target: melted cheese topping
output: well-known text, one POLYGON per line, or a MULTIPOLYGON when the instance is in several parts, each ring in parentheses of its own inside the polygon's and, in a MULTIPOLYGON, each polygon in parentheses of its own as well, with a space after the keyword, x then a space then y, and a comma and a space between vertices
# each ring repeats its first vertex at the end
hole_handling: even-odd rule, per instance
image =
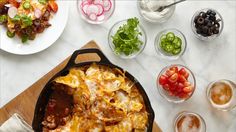
POLYGON ((59 128, 58 129, 62 131, 78 132, 82 131, 95 132, 107 131, 118 132, 127 132, 135 130, 142 131, 146 131, 147 124, 148 118, 148 114, 146 111, 143 99, 141 95, 138 91, 133 82, 132 82, 125 77, 125 74, 118 72, 114 69, 111 69, 103 66, 99 66, 95 64, 93 64, 88 67, 84 68, 76 68, 70 69, 69 73, 65 76, 58 77, 54 80, 55 82, 70 86, 71 88, 75 90, 73 94, 74 102, 74 106, 73 111, 72 118, 66 125, 59 128))

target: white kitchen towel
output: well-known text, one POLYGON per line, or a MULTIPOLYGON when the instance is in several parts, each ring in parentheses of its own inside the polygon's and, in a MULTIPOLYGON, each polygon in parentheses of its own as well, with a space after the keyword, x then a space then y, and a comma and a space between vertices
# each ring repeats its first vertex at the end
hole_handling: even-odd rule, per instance
POLYGON ((33 131, 30 125, 26 123, 22 117, 16 113, 14 114, 6 121, 0 126, 0 132, 33 132, 33 131))

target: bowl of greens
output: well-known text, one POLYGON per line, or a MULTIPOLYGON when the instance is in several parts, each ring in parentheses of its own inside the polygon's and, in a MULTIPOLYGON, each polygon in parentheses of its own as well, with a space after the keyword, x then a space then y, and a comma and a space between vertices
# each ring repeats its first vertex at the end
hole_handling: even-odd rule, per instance
POLYGON ((135 57, 142 52, 145 47, 147 39, 147 38, 146 34, 143 28, 140 24, 138 18, 134 17, 136 18, 131 18, 124 20, 118 22, 114 24, 110 30, 108 35, 108 39, 109 45, 112 50, 114 54, 124 59, 130 59, 135 57))

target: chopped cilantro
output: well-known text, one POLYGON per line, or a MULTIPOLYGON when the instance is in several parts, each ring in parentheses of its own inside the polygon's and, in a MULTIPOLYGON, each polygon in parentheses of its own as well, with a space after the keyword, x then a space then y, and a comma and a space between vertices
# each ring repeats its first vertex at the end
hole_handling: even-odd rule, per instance
POLYGON ((46 4, 48 0, 38 0, 39 3, 45 5, 46 4))
POLYGON ((0 24, 6 22, 7 20, 7 16, 5 15, 0 15, 0 24))
POLYGON ((136 18, 132 18, 128 19, 126 24, 121 25, 114 36, 112 36, 113 43, 115 47, 115 51, 118 55, 119 54, 123 53, 128 56, 140 50, 140 46, 144 43, 139 39, 139 36, 142 36, 142 34, 139 30, 138 26, 139 24, 139 20, 135 17, 136 18))
POLYGON ((21 17, 22 23, 24 26, 24 27, 31 26, 33 23, 31 18, 26 15, 22 15, 21 17))

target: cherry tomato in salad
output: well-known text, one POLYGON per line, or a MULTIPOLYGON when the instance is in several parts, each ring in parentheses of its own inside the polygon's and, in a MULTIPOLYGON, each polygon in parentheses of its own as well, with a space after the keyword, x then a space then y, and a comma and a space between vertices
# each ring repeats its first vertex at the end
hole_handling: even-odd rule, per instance
POLYGON ((166 84, 168 81, 168 77, 165 75, 161 75, 159 79, 159 83, 162 85, 166 84))
POLYGON ((56 0, 49 0, 48 2, 49 6, 52 10, 55 14, 58 10, 58 6, 56 2, 54 1, 56 0))

